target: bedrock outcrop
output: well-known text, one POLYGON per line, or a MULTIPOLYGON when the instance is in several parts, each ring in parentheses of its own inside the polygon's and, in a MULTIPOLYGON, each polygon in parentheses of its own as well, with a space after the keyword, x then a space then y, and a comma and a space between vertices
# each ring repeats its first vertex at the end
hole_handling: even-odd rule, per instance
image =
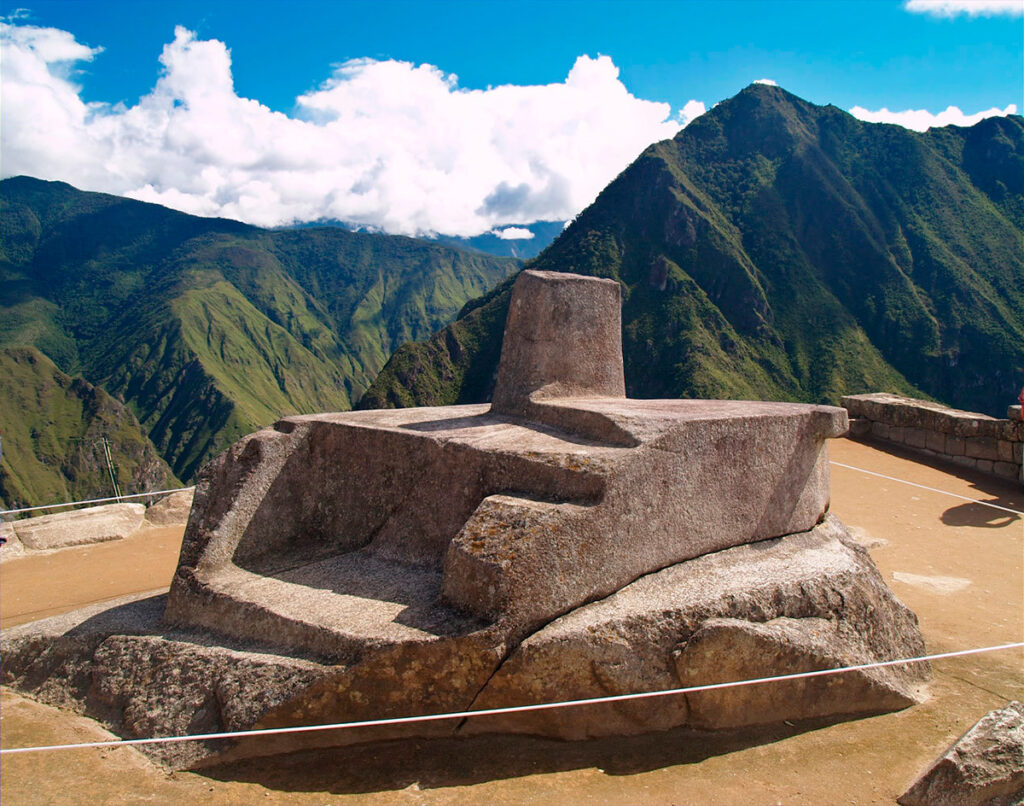
MULTIPOLYGON (((920 655, 924 649, 916 618, 891 595, 868 556, 829 512, 827 440, 846 432, 844 409, 799 404, 692 400, 630 400, 623 397, 619 287, 613 282, 524 271, 513 292, 494 405, 355 412, 289 417, 240 441, 200 473, 178 567, 166 603, 134 602, 67 623, 45 622, 4 633, 4 679, 41 697, 63 697, 130 734, 161 735, 231 726, 278 727, 450 712, 660 690, 920 655)), ((527 732, 570 739, 689 726, 709 730, 807 718, 835 718, 905 707, 919 697, 928 666, 912 665, 600 706, 244 740, 224 752, 231 757, 402 736, 497 730, 527 732)), ((215 751, 206 745, 181 745, 154 750, 172 764, 198 763, 215 751)))
MULTIPOLYGON (((924 648, 915 616, 894 598, 863 549, 854 544, 839 521, 830 516, 809 531, 705 555, 647 575, 605 599, 585 605, 539 629, 510 652, 487 628, 470 635, 388 647, 346 665, 286 654, 273 648, 216 639, 211 634, 169 629, 160 621, 166 596, 154 596, 17 627, 3 633, 4 681, 42 700, 99 717, 124 736, 137 737, 356 720, 590 698, 768 676, 919 655, 924 648)), ((842 718, 908 707, 919 700, 930 672, 926 663, 802 680, 627 702, 455 721, 238 742, 149 746, 146 750, 172 765, 279 752, 322 744, 344 744, 413 735, 428 736, 490 732, 518 732, 573 740, 686 726, 707 730, 817 717, 842 718)))

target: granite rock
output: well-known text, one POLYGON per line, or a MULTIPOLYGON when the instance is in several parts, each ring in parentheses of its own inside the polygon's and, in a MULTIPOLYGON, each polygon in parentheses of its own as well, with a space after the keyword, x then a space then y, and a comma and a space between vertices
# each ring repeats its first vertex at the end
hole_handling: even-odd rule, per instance
POLYGON ((117 503, 98 506, 67 512, 29 518, 12 522, 13 529, 26 548, 36 550, 57 549, 72 546, 121 539, 133 534, 142 524, 145 511, 144 505, 131 503, 117 503))
POLYGON ((25 551, 24 546, 18 538, 11 523, 4 521, 0 521, 0 536, 3 540, 0 544, 0 561, 15 557, 22 556, 25 551))
POLYGON ((1002 708, 994 710, 983 717, 933 764, 897 801, 902 806, 1018 806, 1024 802, 1024 704, 1014 701, 1002 708))
POLYGON ((173 492, 163 497, 148 507, 145 513, 145 519, 147 523, 154 526, 181 525, 186 524, 191 510, 194 496, 193 488, 173 492))
MULTIPOLYGON (((618 284, 591 278, 523 272, 516 285, 493 405, 290 416, 238 442, 200 472, 175 576, 163 610, 148 600, 19 628, 3 635, 4 679, 46 700, 76 704, 127 736, 358 721, 678 688, 685 683, 777 674, 922 654, 924 647, 915 617, 890 594, 868 556, 829 513, 828 440, 847 431, 847 412, 836 407, 766 402, 625 399, 622 381, 618 284)), ((841 717, 909 706, 930 670, 918 666, 790 684, 532 713, 283 735, 222 745, 171 745, 149 751, 176 766, 331 744, 494 730, 526 732, 571 739, 690 726, 711 729, 810 717, 841 717)))
MULTIPOLYGON (((478 709, 659 690, 815 670, 923 654, 924 647, 915 616, 892 596, 867 553, 853 542, 841 523, 831 516, 810 531, 705 555, 648 575, 607 598, 575 610, 527 638, 493 676, 473 705, 478 709)), ((815 717, 860 714, 904 708, 920 700, 919 685, 931 676, 927 663, 874 671, 620 703, 469 720, 467 732, 525 732, 571 739, 633 733, 679 726, 713 729, 815 717)))

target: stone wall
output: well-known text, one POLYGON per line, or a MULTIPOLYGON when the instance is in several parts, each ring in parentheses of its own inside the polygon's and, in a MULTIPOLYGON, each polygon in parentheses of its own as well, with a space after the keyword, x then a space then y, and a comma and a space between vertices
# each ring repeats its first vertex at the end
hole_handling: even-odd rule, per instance
POLYGON ((936 403, 884 393, 845 396, 840 403, 847 409, 850 419, 850 436, 856 438, 871 438, 900 444, 912 449, 1007 479, 1022 480, 1022 447, 1024 443, 1024 424, 1021 420, 1021 406, 1010 406, 1007 419, 998 419, 981 414, 953 409, 936 403))

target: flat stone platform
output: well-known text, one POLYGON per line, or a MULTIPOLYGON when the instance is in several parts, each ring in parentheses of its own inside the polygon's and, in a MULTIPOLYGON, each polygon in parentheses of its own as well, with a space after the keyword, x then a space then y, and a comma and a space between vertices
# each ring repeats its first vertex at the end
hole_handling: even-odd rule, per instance
POLYGON ((512 641, 586 601, 611 593, 646 573, 711 551, 809 529, 820 520, 828 504, 828 469, 824 441, 846 430, 843 409, 796 404, 682 400, 656 401, 598 398, 542 401, 534 410, 547 424, 492 412, 486 405, 291 416, 241 442, 207 468, 196 495, 198 514, 189 525, 168 609, 168 620, 338 659, 359 657, 365 649, 406 640, 427 641, 496 625, 512 641), (232 501, 230 508, 205 505, 210 500, 232 501), (582 421, 586 435, 566 429, 582 421))

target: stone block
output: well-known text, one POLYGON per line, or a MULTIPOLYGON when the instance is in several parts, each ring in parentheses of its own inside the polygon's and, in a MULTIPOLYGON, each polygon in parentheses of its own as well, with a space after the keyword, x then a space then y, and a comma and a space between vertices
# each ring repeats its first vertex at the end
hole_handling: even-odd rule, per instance
POLYGON ((77 545, 121 539, 132 534, 141 526, 145 512, 145 505, 130 503, 117 503, 16 521, 13 525, 15 532, 27 549, 54 549, 77 545))
MULTIPOLYGON (((856 655, 847 642, 840 639, 841 648, 836 646, 836 629, 832 620, 811 618, 792 619, 783 617, 760 623, 730 618, 708 619, 676 656, 677 673, 683 685, 701 685, 840 667, 849 664, 856 655)), ((853 713, 863 710, 863 703, 877 702, 883 710, 899 710, 915 703, 909 691, 894 687, 883 677, 865 671, 841 676, 808 678, 767 685, 688 693, 689 725, 702 730, 726 729, 781 722, 787 719, 819 717, 838 712, 853 713)))
POLYGON ((961 418, 955 421, 953 433, 957 436, 966 438, 970 438, 978 436, 979 428, 979 421, 974 418, 961 418))
POLYGON ((1020 442, 1015 442, 1013 445, 1013 461, 1018 464, 1024 463, 1024 443, 1020 442))
POLYGON ((1015 405, 1009 406, 1007 410, 1007 418, 1013 421, 1022 422, 1022 405, 1015 405))
POLYGON ((947 439, 946 435, 938 431, 928 431, 926 435, 926 447, 930 450, 938 454, 944 454, 947 439))
POLYGON ((876 421, 871 423, 871 436, 884 440, 889 438, 890 425, 876 421))
POLYGON ((894 425, 889 427, 889 432, 888 439, 893 442, 901 444, 905 442, 905 435, 906 429, 901 426, 896 426, 894 425))
POLYGON ((904 429, 904 443, 911 447, 922 449, 926 447, 927 443, 928 431, 921 427, 908 427, 904 429))
POLYGON ((1024 705, 1012 700, 1007 706, 989 712, 932 764, 897 801, 902 806, 1010 806, 1021 803, 1024 796, 1024 705))
POLYGON ((997 444, 998 461, 1011 462, 1013 461, 1013 447, 1014 443, 1006 440, 999 440, 997 444))
POLYGON ((526 415, 531 401, 542 398, 576 398, 625 397, 621 336, 621 294, 618 282, 566 273, 523 271, 514 286, 507 319, 492 406, 493 412, 526 415))
POLYGON ((871 432, 872 423, 865 418, 855 418, 850 420, 850 436, 858 438, 868 436, 871 432))
POLYGON ((971 468, 976 468, 978 460, 964 455, 955 455, 950 458, 956 464, 971 468))
POLYGON ((146 511, 145 518, 148 523, 155 526, 178 525, 183 525, 187 522, 193 501, 194 489, 188 489, 174 492, 162 498, 150 506, 146 511))
POLYGON ((993 465, 993 471, 995 475, 1005 478, 1012 479, 1016 479, 1020 472, 1020 465, 1010 462, 995 462, 993 465))
MULTIPOLYGON (((646 691, 853 664, 867 658, 923 651, 913 619, 884 586, 864 552, 852 546, 848 532, 832 516, 809 532, 707 555, 644 577, 606 599, 594 602, 553 622, 525 640, 494 675, 474 704, 475 709, 639 691, 646 691), (841 579, 848 605, 835 617, 829 615, 827 591, 841 579), (777 585, 782 570, 789 582, 777 585)), ((785 684, 734 689, 670 699, 538 712, 528 716, 508 715, 468 720, 464 733, 515 732, 576 739, 668 728, 676 723, 701 728, 762 724, 837 712, 863 713, 876 704, 884 710, 912 705, 921 670, 908 666, 843 680, 826 677, 785 684)))
POLYGON ((1000 459, 998 444, 997 440, 991 437, 974 437, 966 440, 965 447, 965 454, 970 457, 983 460, 996 461, 1000 459))
POLYGON ((945 444, 944 453, 950 456, 963 456, 965 453, 965 439, 947 434, 945 438, 945 444))
POLYGON ((1006 420, 990 418, 979 419, 977 432, 978 436, 987 437, 994 439, 1002 438, 1003 434, 1003 429, 1007 422, 1006 420))
POLYGON ((987 473, 993 473, 994 464, 996 464, 992 461, 987 459, 976 459, 976 466, 979 471, 987 473))

